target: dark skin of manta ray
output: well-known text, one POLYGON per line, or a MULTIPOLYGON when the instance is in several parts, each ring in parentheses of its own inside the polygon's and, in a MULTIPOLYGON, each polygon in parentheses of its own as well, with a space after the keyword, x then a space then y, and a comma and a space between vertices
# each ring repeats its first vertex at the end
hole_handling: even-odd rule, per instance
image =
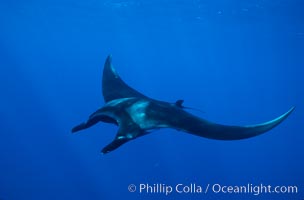
POLYGON ((237 140, 249 138, 259 135, 270 130, 278 125, 288 117, 294 109, 293 107, 285 113, 278 117, 267 122, 255 125, 243 126, 231 126, 214 123, 198 117, 186 111, 182 104, 184 100, 179 100, 175 103, 171 103, 152 99, 140 93, 129 86, 122 80, 116 72, 111 63, 111 56, 107 57, 104 67, 102 81, 102 91, 106 104, 91 115, 87 121, 71 129, 73 133, 90 127, 99 122, 111 123, 120 127, 114 140, 108 145, 102 149, 102 153, 107 153, 116 149, 125 143, 138 137, 145 135, 154 129, 163 128, 171 128, 206 138, 220 140, 237 140))

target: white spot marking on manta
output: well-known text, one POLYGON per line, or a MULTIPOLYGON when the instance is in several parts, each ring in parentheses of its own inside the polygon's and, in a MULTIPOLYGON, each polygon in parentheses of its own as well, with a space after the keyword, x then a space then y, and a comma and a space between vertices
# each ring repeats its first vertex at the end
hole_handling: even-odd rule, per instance
POLYGON ((119 104, 129 100, 132 99, 134 99, 134 97, 129 97, 131 98, 125 98, 115 99, 111 101, 108 102, 105 106, 115 107, 115 106, 119 105, 119 104))
POLYGON ((130 133, 127 133, 126 136, 118 136, 117 139, 127 139, 125 138, 129 139, 132 139, 133 137, 134 136, 130 133))
POLYGON ((141 129, 145 129, 145 126, 144 126, 146 119, 146 110, 149 103, 148 101, 140 100, 142 101, 138 101, 132 105, 127 109, 127 111, 132 119, 134 123, 136 123, 141 129))
POLYGON ((138 101, 128 108, 127 111, 132 119, 134 123, 136 123, 141 129, 146 130, 164 127, 168 127, 165 125, 159 124, 156 120, 149 118, 150 117, 146 115, 146 110, 150 103, 148 103, 150 102, 145 100, 142 100, 138 101))
POLYGON ((118 78, 119 77, 117 72, 113 66, 111 64, 111 69, 113 73, 115 76, 115 78, 118 78))

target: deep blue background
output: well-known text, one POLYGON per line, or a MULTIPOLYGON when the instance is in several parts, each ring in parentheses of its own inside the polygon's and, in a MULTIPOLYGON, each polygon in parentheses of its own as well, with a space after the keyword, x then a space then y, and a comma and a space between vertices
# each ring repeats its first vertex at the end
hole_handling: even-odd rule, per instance
POLYGON ((1 1, 0 6, 0 121, 0 200, 85 199, 248 199, 258 197, 251 195, 193 195, 171 195, 171 198, 164 195, 129 193, 126 187, 132 183, 160 183, 167 184, 186 183, 208 184, 218 183, 229 185, 248 184, 295 185, 299 186, 299 194, 269 195, 259 195, 260 199, 299 199, 304 197, 304 130, 303 126, 304 100, 304 15, 302 11, 304 4, 302 0, 274 0, 270 1, 256 0, 237 1, 169 0, 100 0, 74 1, 68 0, 36 1, 1 1), (242 125, 262 122, 274 118, 286 111, 293 105, 297 106, 295 112, 279 126, 265 135, 246 140, 227 142, 204 139, 170 129, 159 130, 147 136, 137 139, 106 155, 101 155, 100 150, 114 138, 117 128, 108 124, 99 124, 76 135, 70 133, 71 127, 85 120, 93 111, 104 104, 101 92, 101 74, 104 60, 110 52, 113 56, 113 63, 120 75, 128 84, 149 96, 159 99, 173 102, 178 99, 185 99, 185 105, 202 109, 205 113, 193 112, 201 117, 220 123, 242 125))

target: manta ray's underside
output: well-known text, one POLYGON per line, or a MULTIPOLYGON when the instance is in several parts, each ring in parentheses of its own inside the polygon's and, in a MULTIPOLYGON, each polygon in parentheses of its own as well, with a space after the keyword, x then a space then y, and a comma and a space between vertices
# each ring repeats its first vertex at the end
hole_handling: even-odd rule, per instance
POLYGON ((118 132, 114 140, 101 151, 107 153, 117 148, 128 141, 144 135, 154 129, 161 128, 171 128, 199 136, 212 139, 221 140, 236 140, 248 138, 256 136, 270 130, 279 124, 290 115, 294 108, 293 106, 289 111, 274 119, 267 122, 255 125, 241 126, 231 126, 223 125, 211 122, 193 115, 185 111, 182 100, 179 100, 174 103, 170 103, 162 101, 155 100, 140 93, 129 86, 122 80, 116 72, 111 63, 111 56, 107 57, 104 67, 102 81, 102 91, 105 101, 105 105, 92 114, 87 121, 71 129, 73 133, 90 127, 100 121, 108 123, 112 123, 119 126, 118 132))

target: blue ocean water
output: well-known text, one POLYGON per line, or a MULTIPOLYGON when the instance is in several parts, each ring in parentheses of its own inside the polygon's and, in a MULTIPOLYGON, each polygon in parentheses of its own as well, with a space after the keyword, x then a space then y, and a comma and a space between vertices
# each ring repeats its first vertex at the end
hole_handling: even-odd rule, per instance
POLYGON ((304 31, 303 0, 247 0, 243 1, 165 0, 102 0, 20 1, 0 1, 0 83, 1 94, 0 151, 0 200, 94 199, 134 199, 304 199, 304 129, 303 125, 304 101, 304 31), (223 124, 243 125, 263 122, 278 116, 295 104, 296 110, 288 119, 265 135, 242 141, 215 141, 168 129, 162 129, 128 143, 108 154, 102 155, 99 151, 113 140, 118 127, 101 123, 74 136, 70 131, 72 127, 87 119, 89 115, 104 104, 101 92, 101 74, 105 58, 109 54, 113 54, 113 64, 120 75, 130 86, 151 97, 173 103, 178 99, 185 99, 185 106, 203 109, 204 113, 191 111, 200 117, 223 124), (240 194, 211 191, 217 184, 224 186, 253 186, 261 184, 275 186, 297 186, 297 193, 240 194), (209 183, 208 194, 191 192, 165 194, 154 189, 157 185, 174 187, 178 184, 202 186, 204 192, 209 183), (154 191, 139 191, 141 184, 150 185, 154 191), (128 192, 130 183, 138 187, 136 192, 128 192))

